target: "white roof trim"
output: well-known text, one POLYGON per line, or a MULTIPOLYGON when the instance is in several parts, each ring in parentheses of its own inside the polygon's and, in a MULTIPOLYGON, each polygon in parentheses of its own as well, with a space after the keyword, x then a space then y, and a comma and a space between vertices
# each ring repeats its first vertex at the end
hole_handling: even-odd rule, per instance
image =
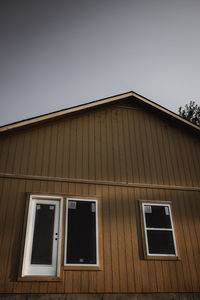
POLYGON ((132 92, 128 92, 123 94, 111 97, 96 101, 88 103, 74 107, 62 110, 44 115, 25 120, 10 124, 0 127, 0 133, 6 132, 11 130, 41 122, 64 116, 68 114, 78 112, 87 109, 100 106, 101 105, 118 101, 129 98, 130 97, 134 97, 138 99, 143 103, 147 104, 147 105, 155 108, 159 111, 164 113, 184 123, 195 129, 200 131, 200 127, 186 120, 174 113, 155 103, 147 99, 136 93, 132 92))

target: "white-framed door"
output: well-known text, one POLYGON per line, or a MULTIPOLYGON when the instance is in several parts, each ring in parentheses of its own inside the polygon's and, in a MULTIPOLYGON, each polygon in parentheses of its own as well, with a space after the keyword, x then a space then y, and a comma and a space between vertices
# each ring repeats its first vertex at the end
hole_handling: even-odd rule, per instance
POLYGON ((25 242, 22 272, 22 276, 59 276, 60 247, 61 218, 62 214, 62 197, 57 197, 37 196, 32 195, 30 198, 25 242))

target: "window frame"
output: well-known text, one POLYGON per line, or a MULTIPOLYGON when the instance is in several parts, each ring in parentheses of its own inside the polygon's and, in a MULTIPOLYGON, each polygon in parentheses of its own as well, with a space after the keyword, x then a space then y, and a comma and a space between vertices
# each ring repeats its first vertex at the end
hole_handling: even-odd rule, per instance
POLYGON ((22 245, 20 253, 19 269, 17 279, 17 281, 45 281, 58 282, 63 280, 64 276, 64 271, 69 270, 92 270, 101 271, 103 268, 102 238, 102 225, 101 221, 102 217, 101 212, 101 198, 98 196, 85 195, 63 194, 39 193, 35 192, 33 193, 26 193, 26 201, 24 218, 22 236, 22 245), (60 207, 59 214, 59 236, 57 266, 57 271, 56 276, 40 276, 40 274, 32 276, 23 274, 24 254, 25 252, 26 236, 28 232, 27 229, 29 214, 30 203, 32 198, 38 199, 50 201, 50 199, 55 200, 59 200, 60 207), (81 265, 77 266, 71 265, 64 265, 65 255, 65 247, 66 241, 65 230, 67 210, 67 199, 83 201, 90 201, 96 203, 96 209, 98 216, 96 219, 96 241, 97 239, 96 247, 96 251, 98 251, 97 261, 98 263, 94 265, 81 265))
POLYGON ((177 245, 176 234, 175 226, 173 218, 173 210, 172 203, 171 201, 167 201, 139 200, 140 214, 141 225, 142 233, 142 237, 143 251, 144 259, 153 260, 151 259, 160 260, 178 260, 180 259, 177 245), (173 242, 175 253, 176 254, 165 254, 149 253, 149 248, 147 234, 147 230, 159 231, 160 230, 167 231, 171 231, 172 233, 173 242), (145 214, 144 207, 145 205, 152 206, 162 206, 166 207, 166 205, 169 209, 169 212, 171 224, 171 228, 164 228, 160 227, 156 228, 147 227, 146 224, 145 214))
MULTIPOLYGON (((63 198, 62 196, 47 194, 39 194, 36 193, 32 194, 28 194, 27 199, 23 232, 22 245, 23 245, 20 258, 18 281, 58 281, 62 280, 61 264, 62 260, 62 237, 63 227, 62 223, 63 217, 63 198), (58 238, 57 247, 56 264, 55 269, 56 267, 56 275, 40 275, 40 267, 44 265, 38 265, 38 275, 26 274, 25 269, 29 264, 27 260, 27 255, 29 258, 32 251, 33 236, 35 223, 36 204, 41 201, 41 203, 50 204, 56 201, 60 201, 58 203, 58 221, 57 219, 58 225, 58 238), (28 241, 29 241, 31 245, 27 245, 28 241), (32 202, 36 201, 35 204, 32 202)), ((55 227, 55 218, 54 220, 54 229, 55 227)), ((55 217, 56 219, 56 214, 55 217)))
POLYGON ((64 270, 101 270, 102 268, 101 246, 100 246, 102 243, 101 238, 101 234, 100 213, 100 202, 98 198, 96 197, 71 197, 67 197, 65 203, 66 207, 65 212, 65 227, 64 248, 64 259, 63 263, 64 267, 64 270), (67 250, 67 245, 68 239, 67 241, 68 221, 68 202, 71 201, 76 201, 95 202, 96 204, 96 212, 95 216, 96 224, 96 264, 74 264, 68 263, 66 262, 67 250))

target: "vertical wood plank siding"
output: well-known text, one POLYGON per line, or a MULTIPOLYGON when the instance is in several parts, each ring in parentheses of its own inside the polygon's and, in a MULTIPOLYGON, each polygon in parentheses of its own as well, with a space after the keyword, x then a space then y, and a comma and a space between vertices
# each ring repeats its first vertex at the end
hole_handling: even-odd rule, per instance
POLYGON ((199 273, 199 241, 197 237, 199 233, 199 192, 172 191, 152 189, 139 189, 131 188, 98 186, 98 193, 96 185, 78 184, 58 183, 35 181, 32 185, 30 181, 21 180, 1 179, 1 199, 7 199, 1 209, 4 216, 1 220, 0 275, 0 292, 31 293, 54 293, 73 292, 80 293, 111 292, 120 293, 143 292, 180 292, 199 291, 200 282, 199 273), (16 282, 21 241, 25 200, 24 190, 28 191, 58 193, 88 194, 92 195, 96 192, 102 198, 103 252, 103 269, 99 271, 64 271, 64 280, 58 283, 44 282, 16 282), (179 261, 145 261, 142 254, 138 204, 137 199, 146 199, 173 200, 174 221, 176 229, 176 236, 180 258, 179 261))
POLYGON ((0 172, 19 174, 23 174, 73 178, 108 180, 122 182, 133 182, 190 186, 198 186, 200 181, 200 144, 196 137, 185 130, 172 124, 151 112, 137 107, 133 109, 115 105, 110 107, 80 114, 76 116, 47 124, 37 128, 24 129, 18 132, 1 137, 0 160, 0 172))
MULTIPOLYGON (((123 186, 93 184, 38 180, 0 178, 0 293, 125 293, 184 292, 200 292, 200 278, 199 274, 200 264, 200 191, 178 190, 162 188, 138 188, 123 186), (102 234, 103 268, 99 271, 64 271, 62 282, 17 282, 20 251, 23 245, 21 243, 27 192, 90 195, 96 195, 101 197, 102 212, 102 234), (148 261, 143 258, 138 199, 173 201, 173 218, 176 230, 176 237, 180 259, 176 261, 148 261)), ((94 180, 106 180, 114 182, 172 185, 199 187, 200 179, 200 143, 196 136, 190 133, 156 114, 138 106, 128 105, 113 105, 52 122, 39 127, 25 129, 2 136, 0 142, 0 173, 45 176, 94 180)))

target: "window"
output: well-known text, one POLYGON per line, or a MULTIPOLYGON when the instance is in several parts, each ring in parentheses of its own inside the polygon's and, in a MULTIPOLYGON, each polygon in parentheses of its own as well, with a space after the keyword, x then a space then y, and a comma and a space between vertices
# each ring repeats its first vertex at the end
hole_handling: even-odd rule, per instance
POLYGON ((100 270, 100 262, 99 239, 101 236, 101 232, 99 224, 99 216, 98 201, 95 199, 88 199, 66 198, 63 205, 63 197, 56 196, 32 195, 29 198, 26 221, 26 230, 24 233, 24 246, 23 253, 21 257, 21 268, 19 280, 42 280, 55 280, 60 280, 61 276, 61 270, 68 269, 87 269, 100 270), (65 233, 61 231, 62 225, 66 224, 65 233), (61 209, 64 205, 65 210, 61 209), (62 244, 63 249, 60 248, 62 244))
POLYGON ((177 252, 174 231, 172 219, 171 206, 169 203, 162 203, 142 202, 141 206, 142 212, 142 218, 144 238, 145 258, 151 258, 155 257, 162 258, 166 257, 169 258, 177 258, 177 252))
POLYGON ((62 198, 53 196, 45 196, 31 195, 30 198, 28 213, 26 233, 24 250, 22 270, 22 277, 28 276, 59 277, 60 273, 60 251, 61 241, 59 237, 61 230, 62 202, 62 198))
POLYGON ((64 262, 65 266, 71 266, 78 267, 76 266, 90 267, 99 266, 98 239, 98 209, 97 200, 85 199, 80 199, 69 198, 67 201, 66 213, 65 248, 65 253, 64 262))

